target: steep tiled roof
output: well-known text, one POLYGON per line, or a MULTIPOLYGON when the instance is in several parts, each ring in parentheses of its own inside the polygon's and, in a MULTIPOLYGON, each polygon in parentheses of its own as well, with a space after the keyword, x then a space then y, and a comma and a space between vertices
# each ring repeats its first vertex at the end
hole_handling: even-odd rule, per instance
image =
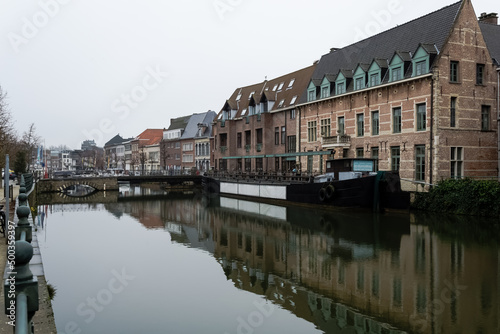
POLYGON ((487 23, 479 22, 479 25, 484 38, 491 57, 495 60, 497 65, 500 65, 500 25, 496 25, 487 23))
POLYGON ((261 100, 274 101, 275 103, 268 112, 271 112, 290 107, 297 104, 302 93, 306 89, 316 65, 313 65, 271 80, 249 86, 237 88, 226 102, 222 110, 227 109, 237 110, 235 118, 247 116, 249 112, 248 108, 251 103, 259 104, 261 100))
POLYGON ((139 144, 142 146, 154 145, 159 143, 162 140, 163 136, 163 129, 147 129, 135 138, 139 140, 139 144))
MULTIPOLYGON (((434 52, 442 48, 451 30, 453 24, 461 6, 461 2, 458 2, 421 17, 348 46, 341 49, 334 49, 329 53, 322 56, 313 75, 313 79, 321 79, 327 73, 337 73, 342 69, 355 69, 359 63, 371 63, 374 58, 387 59, 391 59, 395 51, 410 52, 415 52, 421 43, 426 50, 434 52)), ((308 94, 304 93, 301 98, 301 102, 306 102, 308 94)))

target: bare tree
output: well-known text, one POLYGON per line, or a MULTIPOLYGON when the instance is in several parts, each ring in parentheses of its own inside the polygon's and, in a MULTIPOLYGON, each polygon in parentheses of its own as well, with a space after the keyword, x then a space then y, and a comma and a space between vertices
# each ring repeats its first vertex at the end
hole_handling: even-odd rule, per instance
POLYGON ((7 100, 7 95, 0 86, 0 165, 4 167, 5 161, 5 155, 9 154, 14 157, 18 150, 17 143, 17 135, 14 129, 12 117, 9 110, 7 100))
POLYGON ((33 164, 35 159, 36 159, 35 155, 35 151, 36 149, 39 145, 41 140, 40 138, 41 137, 36 134, 36 128, 34 123, 31 123, 29 127, 28 131, 24 132, 21 141, 22 147, 23 145, 23 150, 26 154, 26 157, 29 164, 33 164))

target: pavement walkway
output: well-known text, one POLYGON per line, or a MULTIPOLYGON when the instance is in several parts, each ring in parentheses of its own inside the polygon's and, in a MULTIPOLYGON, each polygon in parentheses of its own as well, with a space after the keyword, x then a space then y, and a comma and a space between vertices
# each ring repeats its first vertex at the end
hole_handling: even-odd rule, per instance
MULTIPOLYGON (((50 299, 48 294, 47 283, 44 274, 42 260, 35 231, 33 231, 33 238, 32 243, 34 250, 34 254, 32 259, 30 262, 30 268, 35 276, 37 276, 39 288, 39 309, 35 314, 33 319, 34 325, 34 333, 49 334, 57 333, 55 323, 54 315, 50 299)), ((0 268, 5 268, 7 260, 7 249, 6 238, 2 235, 0 235, 0 268)), ((7 324, 8 319, 5 315, 3 321, 0 315, 0 333, 13 333, 13 327, 7 324)), ((0 312, 4 313, 5 308, 4 297, 4 289, 2 285, 0 292, 0 312)), ((10 207, 9 212, 11 221, 14 221, 15 202, 10 202, 10 207)), ((0 203, 5 204, 4 191, 3 186, 0 190, 0 203)), ((19 191, 19 186, 12 183, 13 185, 14 198, 17 198, 19 191)))

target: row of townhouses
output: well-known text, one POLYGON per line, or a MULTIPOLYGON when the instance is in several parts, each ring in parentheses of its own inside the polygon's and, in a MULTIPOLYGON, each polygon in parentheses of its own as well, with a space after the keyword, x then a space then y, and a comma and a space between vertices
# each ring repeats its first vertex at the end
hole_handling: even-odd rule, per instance
POLYGON ((402 178, 430 183, 449 177, 495 177, 499 175, 499 146, 500 30, 497 13, 476 15, 470 0, 463 0, 344 48, 333 48, 310 66, 279 77, 236 89, 223 104, 218 114, 212 111, 171 119, 170 127, 162 129, 148 129, 135 138, 122 138, 119 134, 105 144, 105 164, 108 169, 136 171, 206 171, 212 169, 231 172, 284 172, 296 170, 306 173, 321 173, 325 171, 327 159, 352 157, 377 158, 379 170, 398 170, 402 178))
POLYGON ((119 172, 126 171, 130 172, 151 173, 167 172, 172 173, 183 173, 197 171, 206 172, 212 167, 211 160, 211 154, 212 124, 216 116, 214 111, 207 112, 171 119, 170 127, 162 129, 147 129, 136 137, 130 138, 123 138, 118 134, 106 143, 104 147, 106 169, 119 172))

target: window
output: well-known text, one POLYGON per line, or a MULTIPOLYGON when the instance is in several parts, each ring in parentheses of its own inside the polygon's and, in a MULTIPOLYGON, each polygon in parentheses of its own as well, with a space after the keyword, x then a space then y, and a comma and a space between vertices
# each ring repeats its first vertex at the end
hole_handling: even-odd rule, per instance
POLYGON ((342 94, 346 92, 345 83, 338 83, 337 86, 337 94, 342 94))
POLYGON ((284 103, 285 100, 283 98, 279 103, 278 108, 279 108, 283 107, 284 103))
POLYGON ((486 131, 490 130, 490 106, 483 105, 482 107, 481 114, 481 129, 482 131, 486 131))
POLYGON ((180 149, 180 142, 176 142, 175 144, 175 148, 178 149, 180 149))
POLYGON ((476 84, 479 85, 483 85, 484 83, 484 75, 485 65, 483 64, 477 64, 476 67, 476 84))
POLYGON ((399 171, 400 167, 400 147, 398 146, 393 146, 395 147, 391 147, 391 170, 394 171, 399 171))
POLYGON ((401 107, 395 107, 397 108, 393 108, 393 133, 401 133, 402 129, 401 114, 401 107))
POLYGON ((250 146, 251 144, 251 132, 252 131, 249 130, 245 131, 245 144, 246 146, 250 146))
POLYGON ((292 87, 294 83, 295 79, 291 79, 287 88, 289 89, 292 88, 292 87))
POLYGON ((236 101, 239 101, 241 98, 241 93, 239 93, 236 98, 236 101))
POLYGON ((416 173, 415 178, 418 181, 424 181, 425 179, 425 145, 418 145, 416 146, 415 147, 415 169, 416 173))
POLYGON ((295 119, 296 117, 296 113, 295 109, 291 109, 293 110, 290 110, 290 119, 295 119))
POLYGON ((417 104, 416 108, 417 108, 416 115, 417 121, 416 119, 417 127, 417 131, 422 131, 426 130, 426 105, 425 103, 423 104, 417 104))
POLYGON ((459 69, 459 62, 457 61, 450 61, 450 82, 452 82, 457 83, 459 79, 458 71, 459 69))
POLYGON ((374 73, 376 74, 371 74, 370 77, 370 87, 372 87, 378 85, 380 83, 379 76, 380 78, 379 73, 374 73))
POLYGON ((242 134, 243 133, 239 132, 237 134, 237 148, 242 148, 242 134))
POLYGON ((379 135, 379 111, 373 111, 372 114, 372 135, 379 135))
POLYGON ((295 102, 297 98, 297 95, 296 95, 292 97, 292 101, 291 99, 290 105, 293 105, 295 102))
POLYGON ((379 147, 372 147, 371 150, 371 157, 372 159, 376 159, 375 162, 374 171, 378 171, 378 167, 379 151, 379 147))
POLYGON ((325 86, 321 88, 321 98, 325 98, 329 97, 329 87, 327 86, 325 86))
POLYGON ((283 86, 284 86, 284 82, 282 82, 279 84, 278 91, 281 90, 282 90, 283 86))
POLYGON ((321 122, 321 136, 324 137, 330 137, 331 133, 331 122, 330 118, 326 119, 322 119, 321 122))
POLYGON ((183 151, 192 151, 193 149, 193 143, 187 143, 183 144, 183 151))
POLYGON ((427 73, 427 65, 426 60, 424 60, 422 61, 416 62, 416 66, 415 73, 416 76, 421 75, 427 73))
POLYGON ((364 150, 361 146, 361 148, 356 148, 356 157, 359 158, 363 158, 364 156, 364 150))
POLYGON ((272 91, 276 91, 278 86, 278 84, 277 84, 273 87, 272 91))
POLYGON ((313 89, 308 91, 308 102, 310 101, 314 101, 316 98, 316 93, 315 89, 313 89))
POLYGON ((344 135, 345 131, 345 121, 344 117, 339 117, 338 120, 338 134, 340 135, 344 135))
POLYGON ((184 162, 188 163, 193 162, 193 155, 191 154, 184 154, 182 160, 182 162, 184 162))
POLYGON ((451 97, 450 102, 450 127, 455 127, 456 125, 456 102, 457 98, 455 97, 451 97))
POLYGON ((356 90, 359 90, 364 88, 364 78, 357 78, 355 82, 356 88, 356 90))
POLYGON ((317 131, 316 126, 317 128, 317 122, 315 121, 312 121, 308 122, 308 142, 313 142, 317 140, 317 131))
POLYGON ((281 144, 284 145, 286 141, 286 128, 287 127, 283 126, 281 128, 281 144))
POLYGON ((461 178, 464 176, 463 165, 463 147, 451 147, 451 155, 450 160, 451 170, 450 177, 453 178, 461 178))
POLYGON ((287 153, 295 153, 296 151, 296 137, 295 135, 293 136, 288 136, 288 148, 287 153))
POLYGON ((254 91, 250 93, 248 98, 249 100, 252 96, 253 94, 254 96, 255 91, 254 91))
POLYGON ((357 118, 356 116, 357 122, 357 136, 360 137, 364 136, 364 115, 362 114, 357 114, 357 118))
POLYGON ((392 76, 391 81, 395 81, 403 79, 402 78, 402 74, 401 67, 397 67, 392 69, 392 76))
POLYGON ((275 145, 279 145, 279 127, 275 127, 275 145))

